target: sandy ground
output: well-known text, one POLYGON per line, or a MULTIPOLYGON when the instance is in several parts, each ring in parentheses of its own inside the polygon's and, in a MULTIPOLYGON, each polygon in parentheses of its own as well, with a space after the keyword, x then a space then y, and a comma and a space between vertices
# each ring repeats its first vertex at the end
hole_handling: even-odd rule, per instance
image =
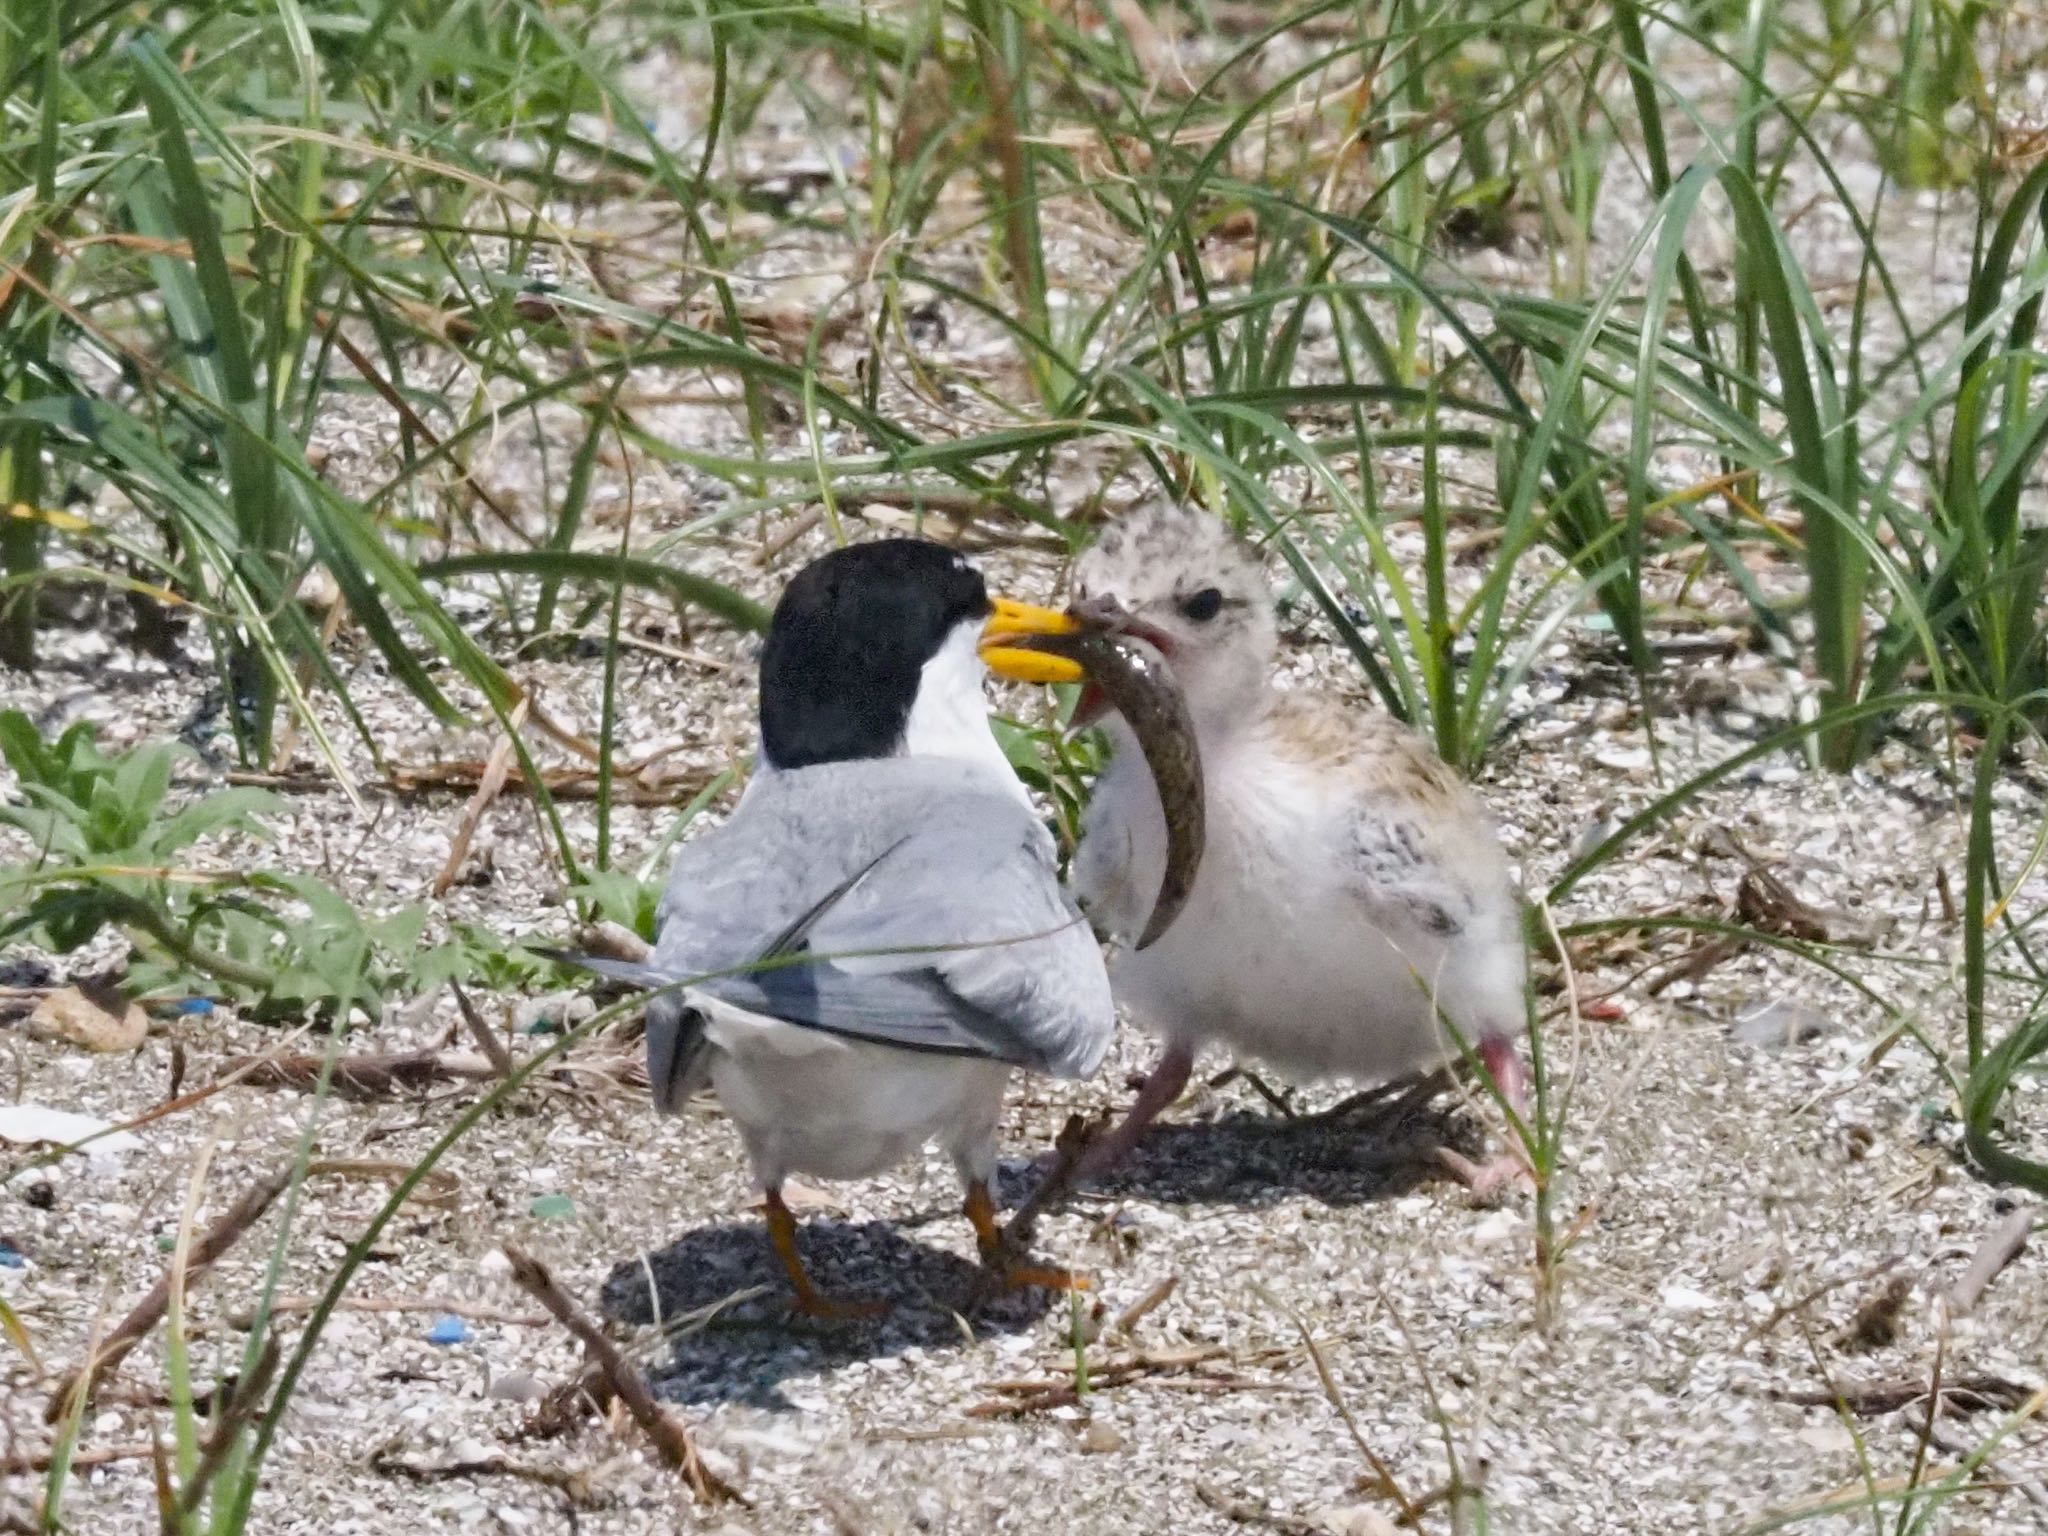
MULTIPOLYGON (((822 1191, 805 1238, 829 1282, 901 1303, 880 1327, 794 1328, 761 1296, 672 1343, 644 1328, 775 1280, 736 1141, 712 1108, 669 1122, 644 1109, 606 1046, 586 1052, 594 1077, 525 1092, 459 1142, 440 1164, 455 1186, 399 1213, 350 1292, 354 1304, 400 1298, 425 1311, 343 1311, 313 1357, 276 1450, 260 1523, 278 1531, 381 1531, 403 1510, 433 1529, 555 1529, 567 1498, 506 1472, 423 1483, 396 1471, 492 1462, 586 1476, 581 1530, 1224 1530, 1251 1519, 1345 1532, 1396 1506, 1360 1490, 1377 1456, 1412 1500, 1459 1476, 1483 1489, 1494 1530, 1591 1533, 1714 1530, 1860 1484, 1856 1433, 1880 1482, 1913 1468, 1921 1407, 1844 1422, 1826 1394, 1985 1376, 2023 1393, 2041 1385, 2044 1260, 2024 1254, 1968 1316, 1950 1317, 1944 1294, 2010 1202, 1958 1164, 1950 1102, 1924 1049, 1890 1039, 1886 1014, 1799 962, 1749 953, 1649 997, 1640 956, 1619 952, 1580 979, 1588 996, 1618 985, 1623 1018, 1546 1029, 1568 1105, 1559 1213, 1568 1234, 1553 1325, 1538 1328, 1529 1197, 1482 1209, 1414 1156, 1432 1135, 1484 1136, 1483 1114, 1448 1103, 1418 1121, 1290 1127, 1241 1084, 1195 1096, 1110 1188, 1044 1223, 1043 1250, 1090 1273, 1106 1320, 1173 1280, 1166 1302, 1092 1348, 1095 1374, 1140 1357, 1169 1364, 1073 1403, 987 1417, 1016 1380, 1072 1385, 1074 1320, 1063 1300, 1016 1298, 963 1320, 972 1251, 949 1171, 935 1158, 896 1177, 822 1191), (624 1429, 526 1441, 521 1395, 570 1375, 574 1348, 510 1287, 497 1247, 510 1239, 545 1257, 575 1296, 614 1321, 754 1508, 698 1511, 624 1429), (1728 1021, 1761 1003, 1798 1007, 1813 1037, 1776 1050, 1732 1040, 1728 1021), (1891 1342, 1852 1338, 1849 1322, 1896 1278, 1904 1283, 1891 1342), (453 1346, 428 1340, 442 1306, 487 1308, 453 1346), (1323 1392, 1305 1338, 1322 1354, 1342 1409, 1323 1392), (569 1213, 535 1217, 534 1201, 560 1193, 569 1213)), ((50 1364, 67 1363, 154 1280, 202 1162, 201 1229, 252 1181, 281 1166, 312 1115, 320 1157, 413 1161, 475 1095, 459 1090, 317 1106, 302 1092, 235 1087, 141 1128, 132 1151, 18 1173, 0 1199, 0 1229, 29 1259, 0 1282, 50 1364)), ((1573 896, 1560 922, 1725 901, 1738 874, 1728 834, 1844 922, 1885 927, 1887 955, 1947 954, 1934 870, 1958 865, 1959 829, 1930 768, 1899 747, 1872 773, 1838 782, 1767 763, 1573 896)), ((1631 709, 1595 685, 1508 746, 1484 785, 1529 885, 1537 888, 1605 807, 1633 808, 1654 790, 1631 709)), ((10 1095, 122 1120, 160 1103, 179 1049, 188 1088, 217 1078, 235 1054, 278 1047, 275 1028, 188 1019, 165 1024, 133 1058, 105 1058, 8 1036, 10 1095)), ((333 868, 360 899, 418 892, 439 862, 459 798, 374 796, 360 817, 333 795, 296 797, 271 858, 319 867, 319 843, 353 845, 333 868)), ((489 816, 495 876, 460 896, 509 930, 558 927, 529 809, 510 799, 489 816)), ((384 1180, 324 1178, 310 1184, 285 1249, 285 1294, 315 1292, 383 1196, 384 1180)), ((232 1366, 242 1338, 223 1321, 255 1300, 276 1231, 274 1216, 232 1252, 195 1298, 203 1379, 232 1366)), ((1753 658, 1723 672, 1737 695, 1721 708, 1662 720, 1670 774, 1734 749, 1727 716, 1767 726, 1777 671, 1753 658)), ((1019 1092, 1005 1138, 1021 1164, 1075 1110, 1114 1106, 1149 1048, 1133 1037, 1092 1084, 1019 1092)), ((70 1490, 78 1529, 140 1531, 153 1523, 146 1460, 94 1468, 70 1490)), ((146 1442, 157 1355, 145 1347, 88 1424, 88 1448, 146 1442)), ((1854 960, 1859 976, 1943 1039, 1945 986, 1902 962, 1854 960)), ((636 721, 671 717, 706 687, 697 670, 657 658, 633 678, 636 721)), ((1982 1491, 1932 1529, 2048 1529, 2024 1493, 1982 1491)), ((192 685, 159 678, 109 731, 140 736, 171 726, 192 685)), ((25 1447, 47 1388, 8 1355, 6 1422, 25 1447)), ((2024 1429, 1997 1452, 2000 1479, 2048 1477, 2048 1447, 2024 1429)), ((357 1050, 419 1041, 451 1019, 445 999, 431 1018, 394 1019, 350 1042, 357 1050)), ((2000 1418, 1960 1411, 1937 1426, 1944 1445, 1974 1446, 2000 1418)), ((2014 818, 2040 815, 2037 785, 2013 782, 2014 818)), ((662 816, 639 812, 624 838, 652 836, 662 816)))
MULTIPOLYGON (((1094 1279, 1085 1307, 1036 1293, 969 1310, 972 1244, 942 1161, 811 1194, 804 1241, 824 1282, 898 1303, 884 1323, 833 1329, 788 1323, 737 1141, 712 1106, 666 1121, 644 1106, 628 1044, 602 1036, 478 1123, 381 1234, 308 1365, 275 1447, 255 1529, 334 1536, 385 1531, 1128 1532, 1273 1530, 1363 1536, 1417 1505, 1424 1530, 1453 1529, 1446 1488, 1466 1489, 1459 1529, 1580 1536, 1729 1531, 1804 1509, 1816 1533, 1880 1528, 1827 1505, 1942 1481, 2048 1381, 2048 1256, 2027 1251, 1965 1312, 1948 1291, 2013 1204, 1960 1161, 1953 1097, 1921 1036, 1952 1058, 1962 1032, 1941 874, 1959 889, 1963 829, 1942 744, 1910 733, 1840 780, 1767 758, 1703 796, 1571 894, 1556 921, 1729 912, 1748 859, 1776 872, 1861 948, 1842 957, 1868 994, 1759 945, 1684 979, 1682 933, 1580 934, 1580 991, 1602 1016, 1544 1025, 1564 1126, 1553 1305, 1544 1316, 1530 1196, 1482 1206, 1432 1172, 1423 1147, 1492 1136, 1487 1111, 1450 1097, 1404 1118, 1290 1123, 1242 1082, 1193 1093, 1115 1182, 1042 1223, 1041 1250, 1094 1279), (700 1508, 623 1421, 537 1434, 534 1397, 574 1376, 578 1349, 508 1281, 503 1244, 529 1248, 627 1345, 748 1504, 700 1508), (1764 1008, 1798 1038, 1757 1044, 1736 1023, 1764 1008), (1971 1386, 1929 1420, 1932 1380, 1971 1386), (457 1342, 434 1342, 444 1313, 465 1318, 457 1342), (1074 1393, 1079 1329, 1093 1390, 1074 1393)), ((283 1168, 310 1124, 319 1158, 416 1162, 481 1091, 460 1086, 319 1104, 302 1091, 237 1085, 139 1127, 126 1151, 46 1165, 0 1151, 0 1234, 24 1259, 0 1284, 49 1368, 68 1367, 162 1275, 188 1201, 202 1231, 252 1183, 283 1168)), ((1481 786, 1529 891, 1541 891, 1593 830, 1798 716, 1803 681, 1738 644, 1679 656, 1657 701, 1655 751, 1632 686, 1592 628, 1573 623, 1532 672, 1481 786)), ((461 795, 293 792, 270 845, 218 846, 213 858, 319 872, 371 909, 419 899, 447 854, 461 795)), ((95 1057, 0 1024, 0 1094, 124 1121, 221 1077, 242 1054, 322 1045, 220 1015, 162 1020, 133 1056, 95 1057)), ((624 683, 624 755, 663 749, 674 799, 750 749, 750 646, 708 625, 685 636, 644 610, 624 683)), ((273 1251, 286 1297, 315 1295, 385 1198, 388 1176, 314 1178, 288 1226, 268 1215, 194 1292, 198 1379, 232 1372, 273 1251)), ((196 727, 206 669, 140 657, 90 614, 56 646, 57 665, 0 687, 49 727, 85 717, 115 746, 196 727)), ((64 1513, 80 1532, 156 1529, 148 1444, 164 1373, 154 1341, 135 1353, 86 1420, 83 1447, 111 1458, 73 1478, 64 1513)), ((470 871, 438 916, 562 938, 561 880, 529 804, 509 795, 487 813, 470 871)), ((1921 1532, 2048 1532, 2048 1435, 2027 1421, 1998 1443, 1953 1503, 1912 1506, 1921 1532)), ((1020 1084, 1006 1129, 1008 1195, 1071 1112, 1118 1106, 1152 1048, 1133 1034, 1088 1085, 1020 1084)), ((803 511, 724 526, 675 557, 769 597, 825 535, 803 511)), ((345 631, 339 661, 387 759, 414 765, 485 753, 491 739, 433 727, 345 631)), ((629 499, 648 530, 681 528, 718 504, 691 471, 636 462, 630 492, 614 464, 594 500, 601 532, 629 499)), ((0 1351, 0 1454, 34 1455, 51 1377, 0 1351)), ((595 732, 598 664, 573 657, 519 665, 563 724, 595 732)), ((370 478, 389 447, 388 423, 347 402, 324 429, 333 476, 370 478)), ((1062 570, 1033 537, 997 526, 991 573, 1024 595, 1056 596, 1062 570)), ((1297 623, 1285 642, 1289 681, 1357 693, 1357 678, 1318 626, 1297 623)), ((444 995, 360 1029, 351 1050, 436 1041, 457 1021, 444 995)), ((646 403, 642 422, 680 442, 745 442, 720 407, 646 403)), ((2042 820, 2043 774, 2025 763, 2002 789, 2003 837, 2025 847, 2042 820)), ((1914 307, 1953 302, 1955 242, 1931 242, 1914 307)), ((624 809, 615 833, 627 858, 656 843, 674 810, 624 809)), ((514 492, 539 474, 515 433, 480 468, 514 492)), ((1069 506, 1103 461, 1080 452, 1047 497, 1069 506)), ((28 1505, 39 1479, 0 1484, 0 1529, 28 1505)), ((488 644, 504 636, 488 596, 460 610, 488 644)), ((967 355, 989 340, 955 313, 948 344, 967 355)), ((335 717, 349 763, 367 784, 377 770, 335 717)), ((1907 237, 1941 227, 1933 207, 1902 210, 1907 237)), ((221 769, 193 758, 187 787, 207 788, 221 769)), ((2034 1125, 2048 1112, 2037 1084, 2019 1099, 2034 1125)), ((570 829, 590 845, 588 806, 569 806, 570 829)), ((482 998, 495 1021, 521 1000, 482 998)), ((1377 466, 1396 488, 1412 463, 1377 466)), ((522 1058, 550 1037, 515 1034, 522 1058)))

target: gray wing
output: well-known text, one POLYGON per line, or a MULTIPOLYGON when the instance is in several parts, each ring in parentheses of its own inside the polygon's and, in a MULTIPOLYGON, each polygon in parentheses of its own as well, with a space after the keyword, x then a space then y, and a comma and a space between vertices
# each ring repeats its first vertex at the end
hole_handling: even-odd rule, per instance
POLYGON ((996 1058, 1060 1076, 1086 1076, 1098 1065, 1113 1032, 1113 1008, 1100 953, 1086 924, 1058 888, 1050 838, 1023 803, 966 765, 899 759, 798 770, 758 781, 727 825, 682 849, 665 896, 653 969, 672 980, 719 970, 686 992, 840 1035, 911 1049, 996 1058))
POLYGON ((1438 830, 1422 818, 1392 807, 1371 805, 1350 822, 1350 888, 1378 920, 1411 925, 1442 939, 1461 933, 1473 917, 1477 904, 1475 894, 1458 876, 1438 830))

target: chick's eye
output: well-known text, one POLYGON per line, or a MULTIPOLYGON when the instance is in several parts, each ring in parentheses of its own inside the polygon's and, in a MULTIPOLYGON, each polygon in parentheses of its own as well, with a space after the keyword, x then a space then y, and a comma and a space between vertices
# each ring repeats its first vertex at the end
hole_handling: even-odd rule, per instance
POLYGON ((1216 617, 1223 604, 1223 595, 1217 587, 1207 587, 1180 601, 1179 608, 1184 617, 1196 622, 1206 622, 1216 617))

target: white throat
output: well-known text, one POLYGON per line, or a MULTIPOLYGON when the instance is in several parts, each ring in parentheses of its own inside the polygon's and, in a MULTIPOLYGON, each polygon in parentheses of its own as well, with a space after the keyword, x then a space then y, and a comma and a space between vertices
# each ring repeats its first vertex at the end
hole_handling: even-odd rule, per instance
POLYGON ((906 723, 903 752, 907 756, 943 758, 973 763, 991 771, 1028 803, 1026 793, 991 731, 984 685, 987 672, 977 650, 982 625, 977 621, 957 625, 936 653, 923 665, 918 691, 906 723))

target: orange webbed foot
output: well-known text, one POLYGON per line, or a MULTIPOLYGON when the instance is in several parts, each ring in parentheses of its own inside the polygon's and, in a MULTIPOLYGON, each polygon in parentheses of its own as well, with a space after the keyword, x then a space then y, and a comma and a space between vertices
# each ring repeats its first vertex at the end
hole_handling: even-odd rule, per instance
POLYGON ((975 1232, 986 1281, 991 1289, 1005 1291, 1039 1288, 1081 1293, 1091 1288, 1087 1277, 1059 1267, 1036 1264, 1010 1252, 1004 1231, 996 1219, 993 1201, 985 1183, 977 1181, 969 1185, 964 1211, 975 1232))
POLYGON ((796 1243, 796 1223, 778 1188, 770 1188, 765 1195, 766 1219, 771 1243, 791 1282, 793 1293, 789 1306, 793 1313, 826 1322, 842 1323, 877 1319, 891 1311, 890 1303, 879 1300, 843 1300, 824 1295, 813 1284, 802 1262, 796 1243))

